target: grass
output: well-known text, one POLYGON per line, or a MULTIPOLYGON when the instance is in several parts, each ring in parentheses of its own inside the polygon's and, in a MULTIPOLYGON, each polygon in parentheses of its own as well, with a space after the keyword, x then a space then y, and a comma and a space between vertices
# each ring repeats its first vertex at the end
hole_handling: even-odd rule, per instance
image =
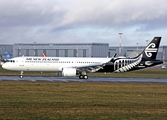
POLYGON ((139 120, 143 119, 154 120, 160 120, 167 119, 167 91, 166 93, 167 84, 139 83, 102 83, 83 82, 85 83, 73 82, 64 83, 58 82, 39 82, 7 81, 0 81, 0 120, 6 119, 41 120, 50 120, 54 119, 63 120, 72 120, 76 119, 81 120, 93 119, 98 120, 102 120, 106 119, 111 120, 111 119, 118 120, 139 120))
MULTIPOLYGON (((0 120, 12 119, 35 120, 50 120, 54 119, 63 120, 75 120, 73 119, 84 120, 91 119, 102 120, 106 119, 111 120, 111 119, 118 120, 139 120, 143 119, 154 120, 161 120, 167 119, 167 91, 166 93, 167 84, 143 83, 121 83, 117 82, 113 83, 109 83, 99 82, 100 83, 86 82, 82 83, 76 82, 69 82, 65 83, 57 82, 37 82, 15 81, 0 81, 0 120)), ((167 70, 155 69, 148 68, 141 70, 122 73, 97 73, 89 74, 89 76, 100 77, 114 77, 151 78, 167 78, 167 70)), ((55 72, 45 72, 41 74, 40 72, 25 72, 24 76, 25 75, 38 76, 55 76, 55 72)), ((7 71, 0 68, 0 75, 19 75, 20 72, 7 71)))

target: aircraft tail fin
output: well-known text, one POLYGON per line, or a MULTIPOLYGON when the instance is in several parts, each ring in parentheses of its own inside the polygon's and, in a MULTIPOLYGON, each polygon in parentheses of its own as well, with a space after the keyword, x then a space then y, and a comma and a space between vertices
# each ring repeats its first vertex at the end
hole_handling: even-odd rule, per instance
POLYGON ((44 53, 42 53, 42 57, 46 57, 46 54, 44 53))
POLYGON ((12 58, 9 54, 8 52, 5 52, 6 59, 11 59, 12 58))
POLYGON ((158 50, 161 39, 161 37, 154 37, 152 41, 148 44, 141 54, 143 54, 142 60, 150 60, 148 61, 152 60, 155 60, 157 55, 158 50))
MULTIPOLYGON (((113 59, 112 58, 110 62, 112 63, 112 64, 108 64, 103 68, 108 70, 109 73, 109 71, 120 72, 124 72, 128 71, 141 69, 144 68, 149 67, 160 64, 163 62, 160 60, 156 60, 156 58, 157 54, 161 39, 161 37, 154 37, 153 39, 145 48, 139 55, 133 58, 120 58, 120 57, 113 59), (112 69, 111 67, 113 65, 112 69)), ((115 56, 116 55, 112 56, 115 57, 115 56)))

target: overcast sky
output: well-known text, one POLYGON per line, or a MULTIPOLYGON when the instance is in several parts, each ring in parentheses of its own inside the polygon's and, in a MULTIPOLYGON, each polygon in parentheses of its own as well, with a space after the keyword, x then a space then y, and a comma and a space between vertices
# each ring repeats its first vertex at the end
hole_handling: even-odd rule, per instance
POLYGON ((154 36, 161 36, 162 40, 161 45, 167 45, 167 0, 139 0, 141 1, 133 0, 0 0, 0 44, 6 43, 10 44, 17 43, 77 43, 90 43, 94 42, 101 43, 108 43, 112 46, 118 46, 119 44, 120 37, 118 33, 123 33, 122 38, 122 46, 133 46, 138 43, 142 46, 146 45, 146 40, 151 41, 154 36))

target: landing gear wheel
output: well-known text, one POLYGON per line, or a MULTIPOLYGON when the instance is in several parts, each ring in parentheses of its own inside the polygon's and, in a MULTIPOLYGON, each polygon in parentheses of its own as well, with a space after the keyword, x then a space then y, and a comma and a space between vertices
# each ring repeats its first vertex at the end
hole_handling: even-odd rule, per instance
POLYGON ((21 80, 23 77, 23 73, 25 72, 21 71, 20 76, 21 80))
POLYGON ((79 75, 79 79, 83 79, 85 77, 83 75, 79 75))
POLYGON ((88 79, 88 76, 86 75, 79 75, 79 79, 88 79))
POLYGON ((86 75, 84 75, 84 79, 88 79, 88 76, 86 75))
POLYGON ((23 77, 21 74, 20 78, 22 79, 23 77))

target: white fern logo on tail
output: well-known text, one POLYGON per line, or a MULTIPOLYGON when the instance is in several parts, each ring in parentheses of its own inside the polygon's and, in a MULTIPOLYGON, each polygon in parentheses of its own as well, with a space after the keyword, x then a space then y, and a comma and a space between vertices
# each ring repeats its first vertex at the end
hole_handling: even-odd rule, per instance
POLYGON ((141 54, 138 58, 132 59, 119 59, 114 62, 114 72, 125 72, 130 70, 134 68, 141 62, 142 58, 143 55, 141 54))
POLYGON ((158 49, 154 47, 156 47, 155 43, 151 43, 150 46, 149 44, 147 48, 146 46, 145 53, 147 57, 152 57, 152 53, 155 52, 157 52, 158 49))

